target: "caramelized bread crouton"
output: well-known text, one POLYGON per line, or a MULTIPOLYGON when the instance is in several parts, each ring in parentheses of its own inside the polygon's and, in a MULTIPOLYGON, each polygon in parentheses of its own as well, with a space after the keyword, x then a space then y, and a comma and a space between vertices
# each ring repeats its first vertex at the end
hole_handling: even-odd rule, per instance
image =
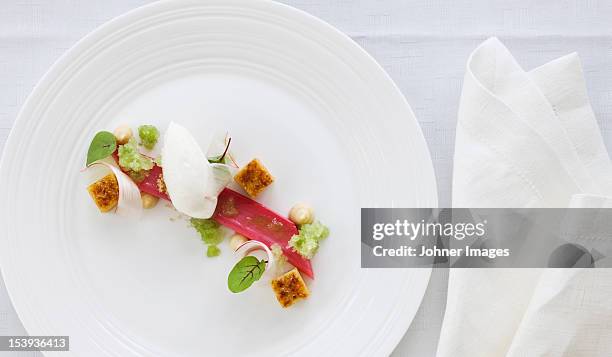
POLYGON ((279 303, 285 308, 290 306, 300 299, 306 299, 309 295, 309 291, 297 268, 295 268, 290 271, 272 280, 271 284, 279 303))
POLYGON ((118 183, 115 176, 111 173, 89 185, 87 189, 95 203, 101 212, 107 212, 114 208, 118 204, 119 190, 118 183))
POLYGON ((241 168, 235 176, 234 179, 251 197, 255 197, 258 195, 268 186, 274 181, 273 177, 258 159, 254 159, 245 166, 241 168))

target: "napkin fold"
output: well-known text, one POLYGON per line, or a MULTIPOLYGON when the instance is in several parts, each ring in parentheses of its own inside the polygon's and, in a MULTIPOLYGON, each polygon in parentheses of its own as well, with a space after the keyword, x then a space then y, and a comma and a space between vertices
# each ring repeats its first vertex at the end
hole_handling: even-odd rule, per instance
MULTIPOLYGON (((605 207, 610 205, 612 193, 612 166, 589 102, 579 58, 576 54, 567 55, 526 73, 505 47, 497 38, 491 38, 480 45, 468 59, 458 116, 453 179, 453 207, 605 207)), ((450 271, 447 306, 438 348, 438 356, 597 356, 612 355, 612 273, 605 269, 456 269, 450 271)))

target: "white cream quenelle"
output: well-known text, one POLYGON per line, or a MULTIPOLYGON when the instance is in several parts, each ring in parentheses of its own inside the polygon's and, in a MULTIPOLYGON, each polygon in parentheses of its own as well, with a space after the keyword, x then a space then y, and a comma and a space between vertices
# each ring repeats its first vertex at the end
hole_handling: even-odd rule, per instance
POLYGON ((218 195, 231 180, 231 174, 226 165, 209 163, 206 156, 194 137, 181 125, 171 122, 166 131, 162 150, 163 176, 168 194, 175 208, 179 211, 191 217, 198 218, 210 218, 215 211, 218 195))

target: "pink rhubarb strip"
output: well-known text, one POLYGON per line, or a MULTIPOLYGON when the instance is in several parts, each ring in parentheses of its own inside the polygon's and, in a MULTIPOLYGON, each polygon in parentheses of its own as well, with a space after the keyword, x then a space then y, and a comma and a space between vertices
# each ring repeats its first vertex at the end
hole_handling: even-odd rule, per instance
POLYGON ((270 247, 275 243, 279 244, 288 260, 293 265, 309 277, 314 279, 314 274, 309 260, 304 258, 287 246, 289 240, 293 235, 297 235, 298 231, 296 225, 284 217, 272 211, 261 204, 253 200, 230 189, 226 188, 221 193, 218 198, 217 208, 213 217, 219 223, 241 234, 250 239, 259 241, 270 247))

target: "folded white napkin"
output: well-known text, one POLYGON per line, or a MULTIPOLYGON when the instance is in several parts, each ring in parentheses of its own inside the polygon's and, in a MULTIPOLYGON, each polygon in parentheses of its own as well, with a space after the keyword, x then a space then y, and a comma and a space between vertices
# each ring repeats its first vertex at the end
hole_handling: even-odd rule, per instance
MULTIPOLYGON (((588 99, 578 55, 573 54, 560 58, 530 72, 524 72, 499 40, 491 38, 479 46, 469 57, 459 111, 454 162, 453 207, 608 207, 612 201, 604 196, 612 196, 612 167, 588 99)), ((447 306, 438 349, 438 356, 612 356, 612 272, 606 269, 575 270, 553 269, 458 269, 450 271, 447 306)))

